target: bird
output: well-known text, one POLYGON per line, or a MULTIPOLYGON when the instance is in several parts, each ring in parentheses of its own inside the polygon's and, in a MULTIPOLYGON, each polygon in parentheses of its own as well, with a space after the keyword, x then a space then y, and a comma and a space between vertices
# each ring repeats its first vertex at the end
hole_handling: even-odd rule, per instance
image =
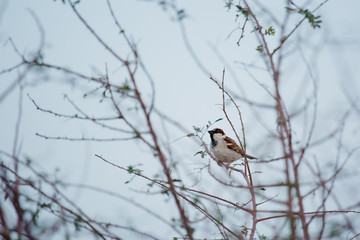
MULTIPOLYGON (((217 159, 218 161, 218 165, 220 161, 220 163, 224 163, 228 166, 234 161, 244 157, 245 156, 245 152, 244 151, 241 147, 237 145, 235 141, 229 137, 226 136, 223 130, 219 128, 216 128, 207 132, 210 134, 211 142, 211 149, 214 155, 217 159)), ((257 159, 256 157, 246 154, 247 159, 257 159)))

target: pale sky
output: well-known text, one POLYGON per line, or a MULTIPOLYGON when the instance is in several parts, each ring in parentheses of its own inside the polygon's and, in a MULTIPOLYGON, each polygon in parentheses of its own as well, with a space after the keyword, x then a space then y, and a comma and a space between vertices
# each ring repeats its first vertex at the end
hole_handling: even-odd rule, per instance
MULTIPOLYGON (((112 1, 114 11, 129 37, 136 43, 141 57, 155 84, 156 94, 155 107, 191 131, 193 126, 203 126, 220 118, 224 118, 221 108, 221 92, 209 78, 210 74, 219 80, 225 66, 226 70, 226 84, 232 91, 255 102, 274 104, 264 88, 273 89, 273 84, 256 49, 258 43, 251 31, 247 30, 239 48, 236 43, 241 34, 240 30, 232 31, 239 25, 235 20, 235 11, 224 9, 224 1, 177 1, 179 8, 185 9, 186 17, 183 21, 189 44, 205 69, 200 69, 186 46, 179 26, 171 10, 163 10, 157 1, 112 1), (249 64, 248 69, 258 82, 253 80, 241 63, 249 64)), ((54 137, 120 138, 121 134, 108 131, 89 122, 60 118, 38 111, 27 96, 28 93, 40 107, 64 114, 76 114, 76 109, 64 98, 65 94, 91 116, 111 116, 114 112, 111 106, 92 96, 84 98, 84 94, 92 91, 97 85, 76 78, 72 84, 69 77, 54 71, 38 72, 32 71, 26 79, 26 83, 42 83, 35 86, 29 85, 25 87, 22 102, 23 110, 19 137, 22 156, 29 156, 40 170, 51 174, 58 168, 57 177, 72 183, 82 183, 110 190, 136 200, 165 216, 179 217, 172 204, 166 204, 166 197, 159 195, 147 195, 141 192, 147 190, 146 182, 137 178, 125 184, 132 176, 110 166, 94 156, 98 154, 122 166, 140 164, 145 174, 151 177, 161 172, 158 161, 144 145, 139 146, 139 142, 80 142, 57 140, 46 140, 34 134, 38 133, 54 137)), ((319 139, 337 126, 343 115, 351 106, 350 98, 359 108, 349 116, 348 127, 344 129, 343 140, 349 150, 359 144, 360 88, 359 82, 360 24, 360 2, 356 0, 348 1, 330 0, 319 9, 315 15, 321 15, 321 29, 313 29, 307 21, 303 23, 289 44, 281 73, 283 94, 291 113, 304 104, 313 94, 313 85, 309 71, 317 82, 318 112, 314 140, 319 139)), ((28 56, 36 50, 39 45, 41 35, 32 13, 37 17, 45 34, 44 62, 65 67, 84 74, 97 76, 104 73, 107 66, 111 78, 120 82, 124 80, 121 66, 90 33, 73 12, 68 3, 64 5, 61 1, 0 0, 0 71, 21 62, 7 39, 12 39, 20 52, 28 56)), ((119 223, 140 226, 142 231, 150 231, 162 240, 174 235, 167 226, 161 234, 162 224, 155 227, 148 222, 155 220, 131 205, 118 199, 84 190, 69 189, 67 194, 92 216, 96 216, 105 221, 112 220, 119 223)), ((269 110, 258 109, 254 111, 244 102, 239 101, 243 116, 249 153, 263 159, 269 159, 280 155, 279 146, 274 143, 263 123, 275 129, 276 116, 269 110)), ((169 125, 166 137, 159 118, 153 118, 164 140, 168 139, 173 150, 173 160, 179 162, 181 175, 188 184, 195 183, 197 169, 209 160, 193 155, 202 148, 187 138, 180 138, 186 134, 169 125)), ((122 56, 129 54, 110 15, 105 1, 83 0, 78 6, 79 12, 106 42, 122 56)), ((18 87, 0 103, 0 150, 12 153, 15 125, 18 113, 19 91, 18 87)), ((304 141, 310 123, 304 123, 305 117, 294 120, 294 140, 304 141)), ((265 173, 258 178, 259 182, 276 178, 277 166, 268 167, 255 164, 254 169, 265 173)), ((0 95, 17 77, 20 71, 16 70, 0 76, 0 95)), ((222 193, 218 185, 209 186, 209 176, 205 175, 196 187, 209 192, 222 193)), ((326 146, 310 153, 318 158, 323 157, 330 162, 335 153, 326 146)), ((282 1, 272 1, 270 8, 281 22, 282 1)), ((147 97, 150 93, 149 85, 144 75, 139 74, 139 84, 147 97)), ((358 171, 358 154, 347 163, 348 170, 358 171)), ((216 124, 234 137, 229 124, 224 120, 216 124)), ((229 112, 241 132, 235 108, 229 107, 229 112)), ((264 26, 271 26, 271 18, 264 18, 264 26)), ((134 237, 126 232, 122 232, 125 239, 134 237)), ((222 194, 236 198, 240 196, 226 192, 222 194)), ((349 191, 355 187, 349 184, 343 191, 349 191)), ((276 45, 276 36, 270 41, 272 47, 276 45)), ((302 18, 293 19, 294 25, 302 18)), ((344 197, 343 202, 345 207, 348 199, 344 197)), ((314 7, 322 1, 314 1, 314 7)), ((359 190, 353 194, 360 197, 359 190)), ((311 117, 310 109, 306 118, 311 117)), ((210 141, 207 135, 204 141, 210 141)))

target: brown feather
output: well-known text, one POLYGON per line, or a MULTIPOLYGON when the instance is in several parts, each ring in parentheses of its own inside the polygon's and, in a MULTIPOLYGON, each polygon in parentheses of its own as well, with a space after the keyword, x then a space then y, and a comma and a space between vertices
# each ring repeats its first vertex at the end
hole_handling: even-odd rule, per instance
MULTIPOLYGON (((245 156, 245 153, 243 149, 239 146, 238 146, 234 140, 228 137, 225 137, 224 140, 226 141, 227 145, 228 148, 242 155, 243 156, 245 156)), ((250 155, 246 154, 247 158, 252 159, 257 159, 257 158, 250 155)))

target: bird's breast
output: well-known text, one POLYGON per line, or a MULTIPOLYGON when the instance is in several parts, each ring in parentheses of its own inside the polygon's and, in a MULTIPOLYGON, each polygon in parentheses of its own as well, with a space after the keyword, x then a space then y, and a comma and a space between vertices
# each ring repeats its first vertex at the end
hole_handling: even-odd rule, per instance
POLYGON ((216 145, 211 147, 213 153, 216 158, 221 161, 226 162, 232 162, 242 157, 242 155, 232 150, 227 147, 226 143, 222 143, 224 144, 218 142, 216 145))

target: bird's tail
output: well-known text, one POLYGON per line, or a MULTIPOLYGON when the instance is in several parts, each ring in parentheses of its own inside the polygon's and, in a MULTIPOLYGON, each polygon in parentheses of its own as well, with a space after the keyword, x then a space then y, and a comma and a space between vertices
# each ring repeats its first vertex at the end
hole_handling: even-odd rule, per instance
POLYGON ((247 154, 246 153, 246 157, 249 159, 256 159, 258 158, 247 154))

